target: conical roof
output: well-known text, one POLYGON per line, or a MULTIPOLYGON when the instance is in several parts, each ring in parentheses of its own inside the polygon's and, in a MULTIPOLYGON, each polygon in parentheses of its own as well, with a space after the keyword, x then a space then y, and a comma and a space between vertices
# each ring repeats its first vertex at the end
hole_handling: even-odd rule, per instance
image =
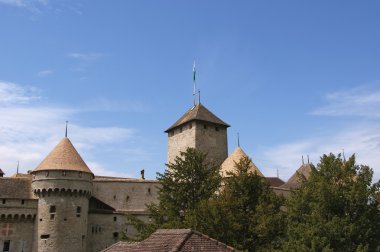
POLYGON ((222 126, 226 127, 230 127, 230 125, 229 125, 223 121, 211 112, 205 107, 201 104, 200 103, 194 106, 189 110, 169 128, 164 132, 169 132, 170 130, 186 123, 194 120, 208 122, 222 126))
POLYGON ((311 165, 309 164, 302 164, 297 170, 288 180, 285 184, 281 186, 282 188, 293 189, 299 188, 301 185, 302 181, 301 181, 299 176, 302 175, 307 179, 310 177, 311 171, 311 165))
POLYGON ((50 170, 66 170, 79 171, 88 173, 92 173, 75 148, 67 137, 62 139, 48 155, 37 167, 33 172, 39 171, 50 170))
MULTIPOLYGON (((222 162, 221 169, 221 173, 223 177, 229 176, 227 174, 227 172, 234 172, 235 170, 235 163, 238 163, 242 158, 247 157, 249 158, 246 153, 245 153, 241 147, 237 147, 223 163, 222 162)), ((255 172, 256 172, 258 176, 264 177, 264 176, 255 164, 251 161, 250 167, 250 171, 255 172)))

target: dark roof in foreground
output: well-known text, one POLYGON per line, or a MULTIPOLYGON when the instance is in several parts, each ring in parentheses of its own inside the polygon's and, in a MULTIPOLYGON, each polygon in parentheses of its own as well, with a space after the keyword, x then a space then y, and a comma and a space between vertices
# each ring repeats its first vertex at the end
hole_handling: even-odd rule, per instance
POLYGON ((0 180, 0 198, 5 199, 33 199, 37 198, 32 194, 31 186, 31 181, 32 183, 31 176, 30 178, 8 177, 1 177, 0 180))
POLYGON ((224 252, 239 251, 218 241, 191 229, 159 229, 146 239, 144 241, 131 243, 127 242, 119 242, 102 251, 105 252, 150 252, 184 252, 197 251, 220 252, 224 252))
POLYGON ((169 132, 170 130, 175 128, 188 122, 196 120, 197 121, 201 121, 208 122, 220 125, 226 127, 230 127, 230 125, 229 125, 223 121, 211 112, 205 107, 201 104, 200 103, 194 106, 189 110, 169 128, 164 132, 169 132))
POLYGON ((1 169, 0 167, 0 175, 5 175, 5 174, 1 169))

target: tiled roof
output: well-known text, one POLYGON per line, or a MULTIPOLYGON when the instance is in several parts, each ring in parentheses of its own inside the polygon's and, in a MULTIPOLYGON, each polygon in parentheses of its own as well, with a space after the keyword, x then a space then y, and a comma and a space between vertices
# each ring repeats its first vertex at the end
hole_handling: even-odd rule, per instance
POLYGON ((35 199, 34 195, 32 194, 31 185, 31 178, 16 178, 5 177, 1 178, 0 179, 0 198, 7 199, 35 199))
POLYGON ((200 233, 189 229, 159 229, 145 240, 141 242, 137 243, 119 242, 102 251, 105 252, 119 252, 123 251, 134 252, 184 252, 196 251, 219 252, 224 252, 239 251, 227 245, 200 233))
MULTIPOLYGON (((248 157, 246 153, 243 151, 241 147, 237 147, 223 163, 222 162, 221 168, 221 172, 223 177, 229 176, 227 174, 227 172, 234 172, 235 170, 235 163, 239 163, 242 158, 247 157, 248 157)), ((251 161, 250 167, 250 171, 255 172, 257 172, 258 175, 264 177, 264 176, 255 164, 251 161)))
POLYGON ((285 182, 279 178, 277 177, 265 177, 266 181, 267 180, 271 187, 278 187, 284 184, 285 184, 285 182))
POLYGON ((311 168, 310 164, 304 164, 300 166, 300 167, 289 179, 286 183, 281 186, 281 188, 291 189, 295 189, 300 187, 301 186, 301 182, 299 176, 299 175, 303 175, 306 179, 308 179, 311 173, 311 168))
POLYGON ((189 110, 179 119, 169 128, 164 132, 168 132, 172 129, 191 121, 199 121, 208 122, 226 127, 230 127, 230 125, 229 125, 223 121, 211 112, 205 107, 201 104, 197 104, 189 110))
POLYGON ((38 166, 33 172, 47 170, 71 170, 92 173, 88 167, 74 147, 69 139, 65 137, 56 146, 49 154, 38 166))

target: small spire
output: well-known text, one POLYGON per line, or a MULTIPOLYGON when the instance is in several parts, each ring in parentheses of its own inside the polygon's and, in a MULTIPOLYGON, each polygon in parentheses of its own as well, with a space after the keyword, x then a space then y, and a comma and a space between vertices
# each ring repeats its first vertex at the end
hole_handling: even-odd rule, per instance
POLYGON ((304 165, 304 156, 302 154, 302 165, 304 165))
POLYGON ((279 178, 279 169, 277 167, 277 178, 279 178))
POLYGON ((66 127, 65 132, 65 136, 67 139, 68 127, 68 121, 66 121, 66 127))
POLYGON ((240 147, 240 139, 239 132, 237 133, 238 147, 240 147))
POLYGON ((20 173, 19 172, 19 159, 17 165, 16 174, 20 173))
POLYGON ((309 159, 309 155, 307 155, 307 163, 310 164, 309 159))
POLYGON ((202 103, 201 102, 200 88, 199 90, 198 88, 198 104, 202 103))
POLYGON ((342 151, 343 161, 346 162, 345 154, 344 149, 343 147, 342 151))

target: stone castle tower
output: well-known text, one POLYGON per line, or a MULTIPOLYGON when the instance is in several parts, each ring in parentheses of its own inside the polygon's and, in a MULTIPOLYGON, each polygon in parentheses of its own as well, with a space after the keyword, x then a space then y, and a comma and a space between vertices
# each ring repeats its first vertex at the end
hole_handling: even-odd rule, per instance
POLYGON ((175 157, 179 155, 181 151, 185 151, 188 147, 195 148, 209 154, 207 155, 208 159, 219 165, 228 157, 227 134, 227 128, 231 126, 224 122, 216 116, 200 103, 191 108, 170 127, 164 132, 168 133, 168 163, 174 162, 175 157))
POLYGON ((89 200, 92 190, 92 182, 94 175, 80 156, 68 138, 64 137, 59 143, 32 173, 33 177, 32 184, 32 189, 35 195, 39 198, 38 203, 37 231, 38 247, 38 251, 54 251, 58 252, 69 251, 86 251, 86 241, 89 200))

